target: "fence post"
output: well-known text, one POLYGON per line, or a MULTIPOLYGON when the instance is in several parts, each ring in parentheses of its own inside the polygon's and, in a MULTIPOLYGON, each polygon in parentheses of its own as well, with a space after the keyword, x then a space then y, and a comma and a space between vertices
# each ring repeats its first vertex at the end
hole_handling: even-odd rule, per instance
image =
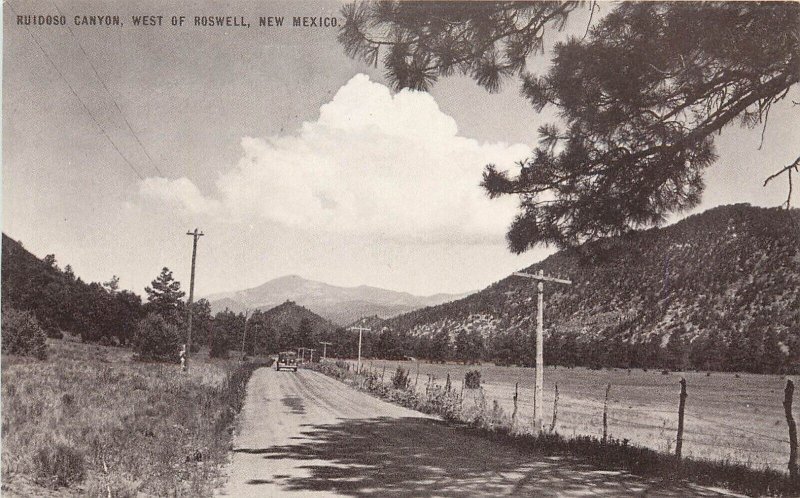
POLYGON ((680 381, 681 388, 679 405, 677 434, 676 441, 676 462, 679 467, 681 462, 682 444, 684 425, 684 413, 686 396, 688 396, 686 388, 686 381, 684 377, 680 381))
POLYGON ((385 383, 384 382, 384 380, 386 369, 386 365, 384 365, 381 377, 381 384, 385 383))
POLYGON ((788 466, 790 479, 794 481, 798 480, 798 470, 797 457, 798 453, 797 430, 796 425, 792 413, 792 406, 793 400, 794 384, 792 380, 787 380, 785 391, 785 398, 783 402, 787 422, 789 429, 790 454, 788 466))
POLYGON ((558 400, 559 396, 557 382, 555 385, 555 393, 554 400, 553 415, 551 424, 550 428, 550 432, 554 432, 557 420, 557 410, 558 400))
POLYGON ((611 383, 608 383, 605 393, 604 405, 603 418, 603 435, 602 440, 604 445, 607 440, 607 421, 608 403, 608 399, 611 386, 611 383))
POLYGON ((511 433, 513 434, 515 430, 518 406, 518 381, 515 385, 515 390, 513 398, 513 410, 511 424, 511 433))
POLYGON ((415 392, 416 392, 419 378, 419 360, 417 360, 416 363, 416 375, 414 387, 415 392))

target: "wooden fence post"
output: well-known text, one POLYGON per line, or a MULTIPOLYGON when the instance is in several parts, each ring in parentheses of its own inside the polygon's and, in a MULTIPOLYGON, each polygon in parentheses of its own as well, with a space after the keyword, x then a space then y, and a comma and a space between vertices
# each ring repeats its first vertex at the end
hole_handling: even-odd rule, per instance
POLYGON ((416 363, 416 375, 414 387, 415 392, 416 392, 419 378, 419 360, 417 360, 416 363))
POLYGON ((798 467, 797 458, 798 452, 797 429, 792 413, 793 394, 794 390, 794 384, 792 380, 787 380, 785 391, 785 398, 783 402, 787 422, 789 429, 790 456, 788 466, 790 479, 794 481, 798 480, 798 467))
POLYGON ((559 395, 558 391, 557 382, 555 385, 555 393, 554 400, 553 415, 551 424, 550 428, 550 432, 554 432, 556 426, 557 418, 557 408, 559 395))
POLYGON ((386 370, 386 365, 384 365, 381 377, 381 384, 383 384, 384 383, 384 379, 386 370))
POLYGON ((513 434, 516 426, 516 422, 518 406, 518 381, 515 385, 515 390, 513 398, 513 409, 511 423, 511 433, 513 434))
POLYGON ((603 435, 602 440, 604 445, 607 441, 607 421, 608 403, 608 399, 611 386, 611 383, 608 383, 605 393, 604 405, 603 418, 603 435))
POLYGON ((676 462, 679 467, 681 462, 682 444, 684 425, 684 413, 686 396, 688 396, 686 388, 686 381, 684 377, 680 381, 681 388, 679 405, 677 434, 676 441, 676 462))

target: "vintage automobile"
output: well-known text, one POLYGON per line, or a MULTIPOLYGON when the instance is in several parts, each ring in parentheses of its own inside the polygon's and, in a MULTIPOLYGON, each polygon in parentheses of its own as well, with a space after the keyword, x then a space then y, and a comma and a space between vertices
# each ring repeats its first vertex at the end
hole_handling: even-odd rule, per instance
POLYGON ((279 353, 277 362, 276 363, 276 370, 279 371, 283 368, 292 370, 296 372, 298 367, 297 358, 297 353, 289 351, 291 352, 283 352, 279 353))

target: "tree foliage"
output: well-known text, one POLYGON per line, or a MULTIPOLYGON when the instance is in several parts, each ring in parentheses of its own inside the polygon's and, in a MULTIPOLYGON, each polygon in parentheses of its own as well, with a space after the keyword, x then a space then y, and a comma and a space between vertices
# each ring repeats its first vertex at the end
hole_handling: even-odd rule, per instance
MULTIPOLYGON (((703 171, 715 161, 714 135, 733 122, 752 127, 765 122, 772 105, 783 99, 800 78, 800 4, 792 2, 623 2, 590 28, 585 37, 556 44, 549 72, 539 76, 524 71, 527 57, 541 49, 545 27, 560 27, 579 3, 497 3, 361 2, 343 8, 346 21, 338 36, 348 55, 376 65, 380 59, 396 88, 428 89, 438 78, 459 71, 490 91, 496 91, 504 78, 520 75, 523 95, 538 112, 549 106, 557 109, 562 121, 539 128, 541 141, 530 157, 521 160, 518 175, 487 165, 482 184, 490 196, 518 195, 522 206, 507 235, 510 248, 518 254, 540 243, 564 247, 662 222, 667 214, 697 206, 703 190, 703 171)), ((789 175, 798 169, 800 159, 778 171, 789 175)))
POLYGON ((150 313, 138 323, 134 337, 133 346, 139 360, 148 361, 178 362, 181 344, 181 334, 176 326, 157 313, 150 313))
POLYGON ((48 336, 60 339, 63 331, 79 336, 85 341, 121 345, 127 345, 133 336, 136 325, 143 314, 140 296, 126 290, 119 290, 115 277, 105 285, 97 283, 87 283, 76 277, 70 265, 66 265, 63 271, 59 269, 54 255, 49 255, 41 260, 24 249, 21 244, 3 235, 2 252, 2 303, 16 309, 31 312, 48 336))
POLYGON ((46 335, 36 319, 31 313, 13 309, 7 306, 3 306, 2 311, 2 352, 6 354, 13 354, 36 357, 38 359, 45 359, 47 355, 46 335))
POLYGON ((179 312, 185 293, 180 290, 180 282, 174 280, 172 272, 165 266, 156 278, 151 282, 151 286, 145 288, 148 297, 148 301, 147 305, 148 311, 156 313, 167 319, 174 321, 179 320, 179 312))

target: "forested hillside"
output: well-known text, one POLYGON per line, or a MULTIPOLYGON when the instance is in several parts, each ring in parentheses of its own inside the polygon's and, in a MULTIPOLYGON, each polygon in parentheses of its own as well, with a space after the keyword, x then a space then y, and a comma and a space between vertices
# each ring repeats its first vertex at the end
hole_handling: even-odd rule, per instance
POLYGON ((137 322, 143 314, 141 298, 132 292, 118 289, 117 280, 113 277, 106 283, 87 283, 75 275, 68 264, 63 270, 58 267, 55 256, 49 254, 41 260, 25 249, 21 244, 2 234, 2 306, 31 312, 50 337, 61 337, 62 331, 79 335, 86 341, 103 341, 125 345, 132 339, 137 322))
MULTIPOLYGON (((524 270, 573 280, 573 285, 545 284, 545 361, 567 365, 715 369, 766 372, 800 372, 800 212, 736 205, 719 207, 685 219, 674 225, 602 240, 574 250, 562 251, 524 270)), ((519 277, 508 277, 473 295, 454 302, 411 312, 387 321, 383 325, 402 338, 409 353, 430 357, 472 359, 483 358, 511 364, 532 364, 534 352, 532 334, 535 329, 536 303, 535 282, 519 277), (471 345, 459 353, 458 343, 471 345)))
MULTIPOLYGON (((187 342, 187 308, 184 291, 166 267, 147 289, 147 302, 131 291, 119 289, 116 276, 104 283, 87 283, 75 275, 68 264, 61 270, 53 254, 40 259, 25 249, 21 244, 3 234, 2 261, 2 308, 30 312, 45 332, 52 337, 62 337, 64 332, 79 336, 83 341, 122 346, 132 345, 141 320, 149 314, 156 314, 174 326, 175 343, 187 342)), ((256 311, 248 318, 249 333, 245 336, 245 314, 225 310, 212 315, 209 301, 201 299, 193 303, 193 348, 209 346, 212 356, 226 356, 229 349, 240 349, 243 341, 247 351, 268 354, 299 347, 317 347, 320 340, 334 338, 337 328, 330 322, 291 301, 266 311, 256 311)), ((337 341, 345 352, 347 340, 342 338, 337 341)))

